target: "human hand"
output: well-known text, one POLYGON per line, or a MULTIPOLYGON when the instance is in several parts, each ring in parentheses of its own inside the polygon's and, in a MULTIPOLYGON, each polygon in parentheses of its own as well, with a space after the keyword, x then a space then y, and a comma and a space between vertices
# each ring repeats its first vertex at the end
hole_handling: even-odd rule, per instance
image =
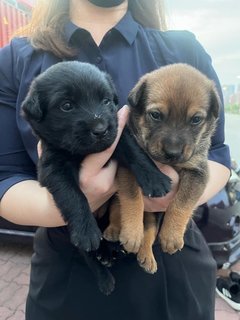
POLYGON ((158 198, 152 198, 144 197, 144 205, 145 211, 150 212, 165 212, 169 204, 172 200, 174 197, 176 193, 178 188, 179 178, 178 173, 171 167, 170 166, 161 164, 162 163, 155 162, 155 163, 162 172, 170 177, 172 181, 172 186, 171 190, 166 196, 158 198))
POLYGON ((79 181, 80 187, 83 192, 87 198, 91 209, 93 212, 97 209, 103 204, 117 191, 117 187, 115 183, 115 177, 117 169, 117 162, 113 160, 108 161, 111 157, 116 147, 128 118, 129 110, 128 106, 123 106, 118 112, 118 133, 116 138, 113 144, 107 149, 102 152, 97 153, 89 155, 83 160, 81 164, 81 168, 79 176, 79 181), (109 162, 105 167, 105 165, 109 161, 109 162))
POLYGON ((37 149, 38 157, 40 158, 42 154, 42 148, 41 141, 40 139, 37 145, 37 149))

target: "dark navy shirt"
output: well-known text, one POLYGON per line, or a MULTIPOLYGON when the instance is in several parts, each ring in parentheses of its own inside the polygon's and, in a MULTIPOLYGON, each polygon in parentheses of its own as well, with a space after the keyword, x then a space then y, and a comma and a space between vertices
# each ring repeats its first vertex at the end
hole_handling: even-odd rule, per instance
MULTIPOLYGON (((164 65, 180 62, 187 63, 197 68, 215 81, 221 96, 221 91, 218 79, 212 66, 210 57, 192 34, 186 31, 169 31, 163 32, 143 27, 133 20, 131 14, 127 13, 120 22, 105 35, 100 45, 96 45, 89 32, 76 26, 70 22, 66 24, 65 33, 68 44, 77 48, 79 53, 75 60, 91 63, 110 74, 116 86, 121 106, 127 102, 128 93, 142 75, 164 65)), ((36 179, 36 169, 37 155, 36 146, 37 140, 32 134, 30 127, 20 115, 20 107, 33 78, 60 60, 51 53, 34 49, 26 38, 17 38, 12 40, 10 44, 0 50, 0 198, 13 185, 18 182, 29 179, 36 179)), ((209 158, 230 168, 230 159, 228 147, 224 143, 224 116, 222 109, 216 132, 212 140, 212 144, 209 154, 209 158)))

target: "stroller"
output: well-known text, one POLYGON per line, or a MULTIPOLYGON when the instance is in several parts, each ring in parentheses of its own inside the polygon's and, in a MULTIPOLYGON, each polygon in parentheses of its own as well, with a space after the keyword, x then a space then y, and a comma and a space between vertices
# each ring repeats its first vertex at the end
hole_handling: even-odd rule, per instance
POLYGON ((232 175, 226 187, 222 190, 213 198, 205 204, 197 209, 194 215, 194 219, 204 236, 217 263, 217 267, 220 268, 227 269, 238 260, 240 259, 240 168, 233 164, 232 175))

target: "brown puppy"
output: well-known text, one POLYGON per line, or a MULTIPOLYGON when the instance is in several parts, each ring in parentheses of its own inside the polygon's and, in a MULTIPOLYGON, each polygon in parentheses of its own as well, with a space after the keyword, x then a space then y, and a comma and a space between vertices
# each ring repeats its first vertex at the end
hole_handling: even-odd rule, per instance
MULTIPOLYGON (((208 180, 208 151, 217 120, 220 101, 214 83, 196 69, 188 65, 179 63, 163 67, 143 76, 130 93, 129 100, 131 111, 129 125, 140 146, 144 149, 153 160, 172 166, 179 174, 180 180, 177 194, 165 213, 159 236, 162 250, 171 254, 182 249, 184 242, 183 238, 186 228, 198 201, 204 190, 208 180)), ((152 245, 155 240, 158 230, 155 215, 150 213, 145 213, 143 222, 143 201, 141 191, 137 185, 133 176, 125 169, 120 168, 118 175, 119 190, 118 195, 119 199, 113 203, 110 218, 110 225, 103 235, 109 240, 120 240, 127 251, 138 253, 138 260, 141 266, 148 272, 153 273, 158 269, 152 251, 152 245)))

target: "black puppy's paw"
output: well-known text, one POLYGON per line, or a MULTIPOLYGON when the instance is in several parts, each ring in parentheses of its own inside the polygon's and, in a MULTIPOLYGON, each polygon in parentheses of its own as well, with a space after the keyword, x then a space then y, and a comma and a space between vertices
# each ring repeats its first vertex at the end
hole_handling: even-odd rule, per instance
POLYGON ((149 172, 143 171, 143 172, 140 182, 139 180, 139 184, 142 189, 144 196, 151 197, 161 197, 167 194, 171 189, 171 179, 160 171, 149 172))
POLYGON ((84 223, 84 226, 76 226, 70 230, 70 234, 71 242, 78 248, 88 252, 89 251, 93 251, 98 249, 102 238, 102 235, 100 230, 98 227, 96 222, 91 220, 87 223, 84 223))
POLYGON ((98 285, 99 289, 102 293, 106 295, 110 295, 113 291, 115 287, 115 280, 113 276, 110 271, 106 268, 104 272, 102 272, 100 277, 98 279, 98 285))
POLYGON ((109 267, 113 266, 116 261, 125 257, 127 253, 119 242, 111 242, 104 239, 103 239, 100 244, 100 246, 96 252, 96 257, 99 262, 104 266, 109 267))
POLYGON ((105 250, 104 251, 100 249, 99 251, 99 248, 96 254, 96 257, 100 263, 104 266, 108 267, 112 267, 116 259, 112 253, 112 252, 105 250))
POLYGON ((106 295, 107 295, 111 294, 115 287, 115 280, 110 270, 97 259, 97 251, 92 251, 87 253, 83 250, 79 250, 80 255, 83 257, 86 263, 92 272, 97 282, 98 287, 101 292, 106 295))

